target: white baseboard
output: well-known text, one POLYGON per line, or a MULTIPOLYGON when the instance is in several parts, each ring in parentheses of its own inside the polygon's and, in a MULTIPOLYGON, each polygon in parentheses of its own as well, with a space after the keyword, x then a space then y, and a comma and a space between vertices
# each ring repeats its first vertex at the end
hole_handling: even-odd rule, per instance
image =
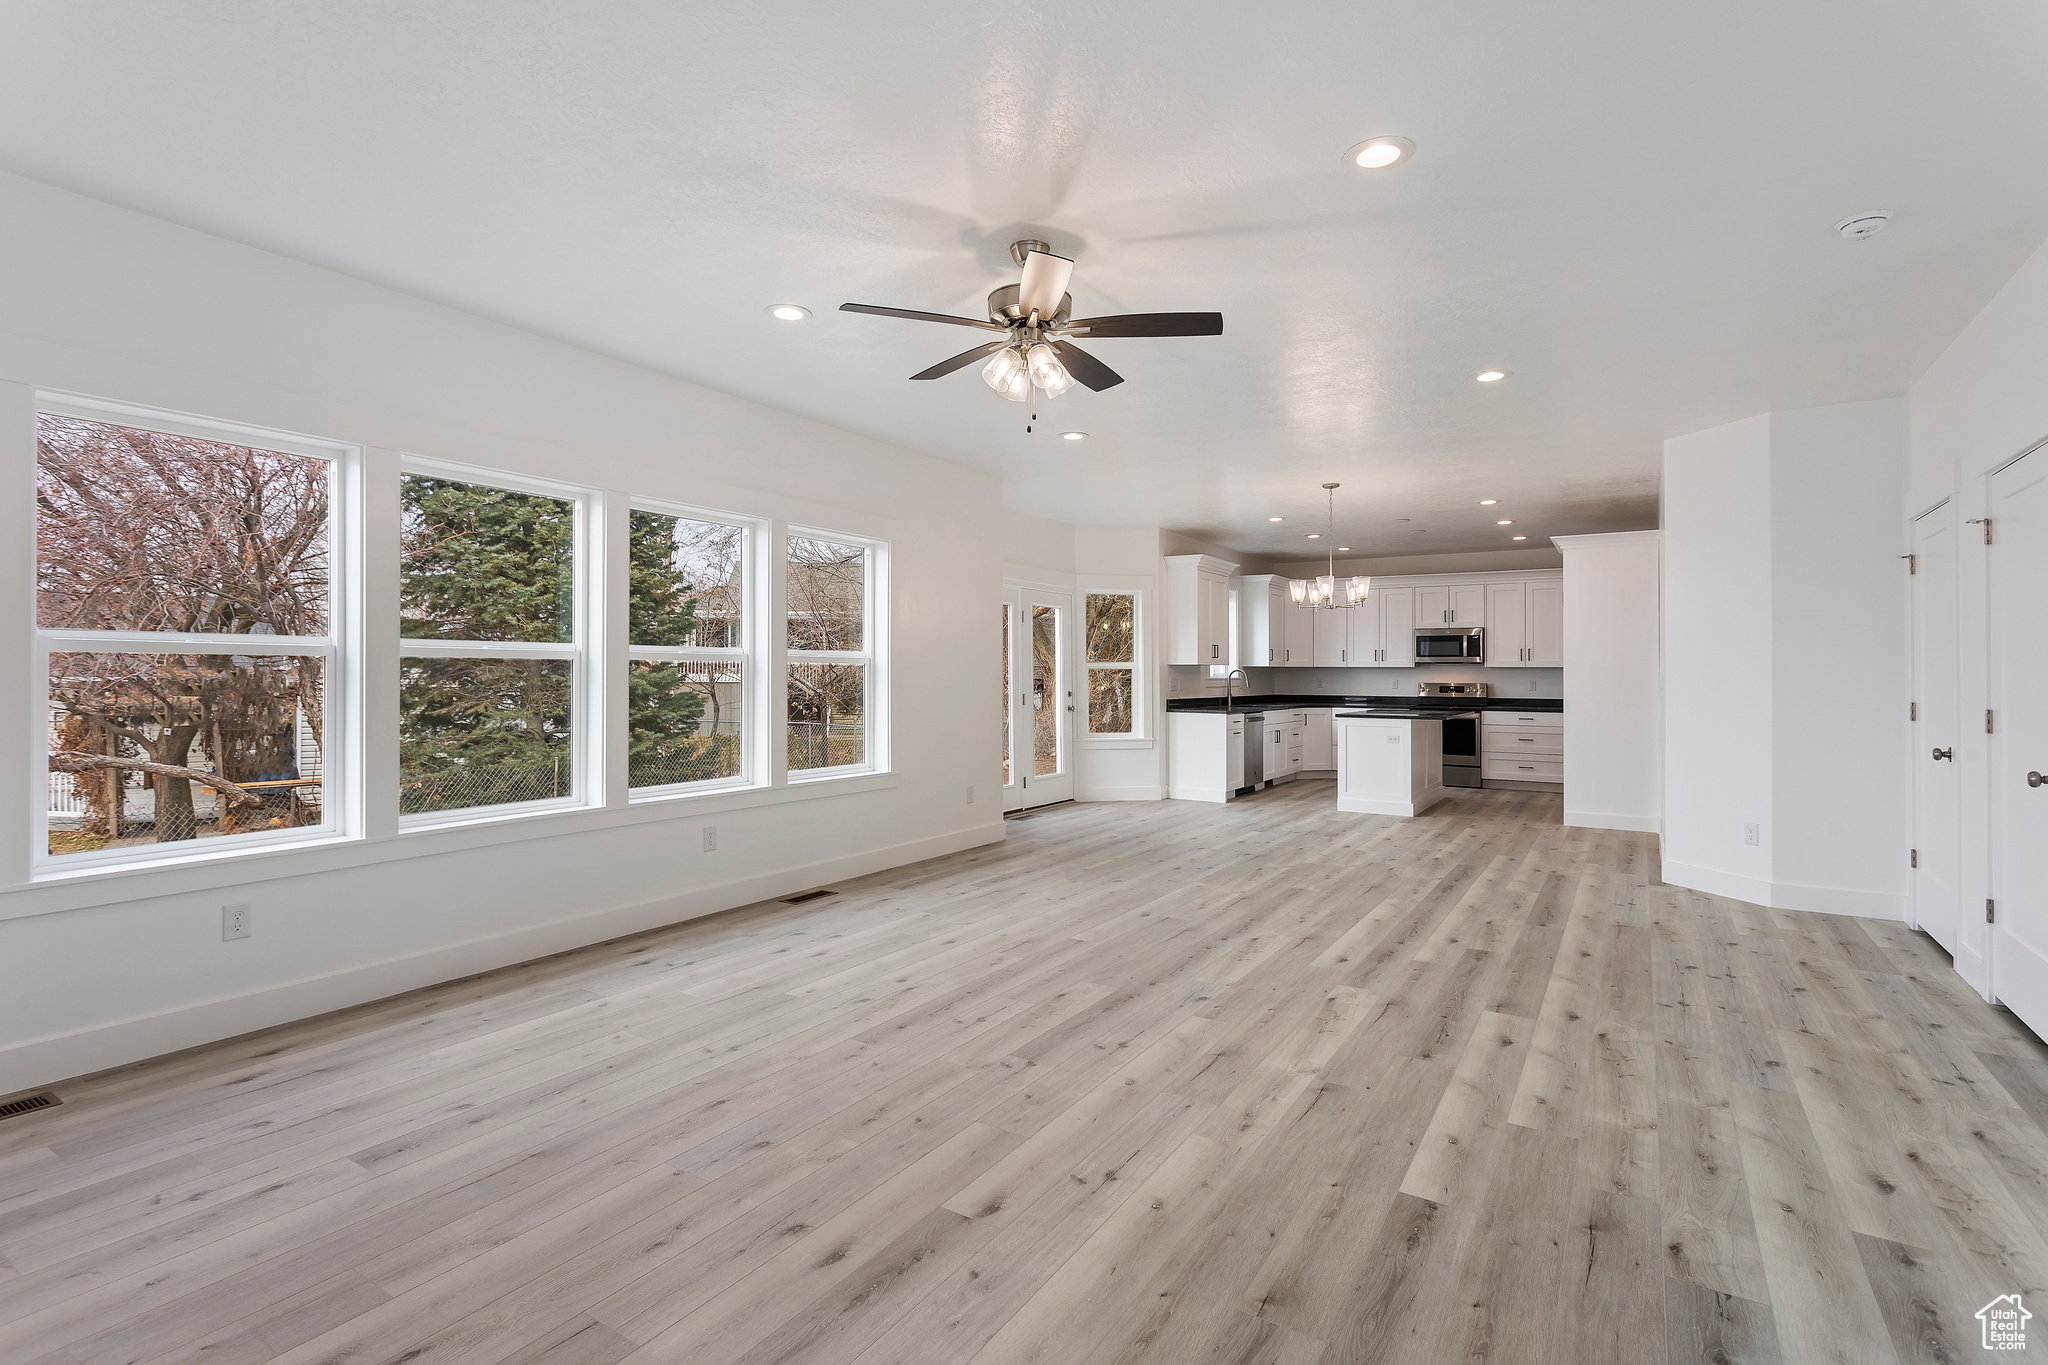
POLYGON ((1839 914, 1907 922, 1908 904, 1905 895, 1850 889, 1770 882, 1718 870, 1665 862, 1662 869, 1665 883, 1772 908, 1815 913, 1839 914))
POLYGON ((1658 832, 1660 821, 1656 815, 1635 815, 1568 810, 1564 812, 1564 825, 1571 827, 1636 832, 1658 832))
POLYGON ((0 1094, 12 1093, 221 1040, 588 945, 1003 840, 1004 826, 993 823, 842 857, 793 866, 657 900, 600 910, 240 994, 0 1047, 0 1094))
POLYGON ((1214 803, 1226 803, 1232 794, 1228 789, 1198 787, 1176 784, 1170 788, 1170 799, 1200 801, 1214 803))
POLYGON ((1403 817, 1413 817, 1426 812, 1447 798, 1450 789, 1435 786, 1416 793, 1416 799, 1411 802, 1380 799, 1339 793, 1337 797, 1337 809, 1342 812, 1376 814, 1403 817))
POLYGON ((1662 865, 1662 875, 1665 883, 1759 905, 1770 905, 1771 884, 1763 880, 1717 870, 1664 861, 1662 865))
POLYGON ((1127 801, 1154 801, 1164 799, 1166 795, 1165 789, 1156 784, 1144 785, 1077 787, 1076 800, 1088 802, 1127 801))

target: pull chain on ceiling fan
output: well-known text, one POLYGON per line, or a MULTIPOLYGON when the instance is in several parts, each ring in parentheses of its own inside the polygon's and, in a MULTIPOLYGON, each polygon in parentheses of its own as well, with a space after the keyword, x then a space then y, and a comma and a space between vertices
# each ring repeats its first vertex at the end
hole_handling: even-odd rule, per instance
POLYGON ((1068 391, 1076 382, 1096 392, 1123 382, 1122 376, 1071 342, 1070 337, 1107 338, 1221 335, 1221 313, 1153 313, 1071 319, 1072 297, 1067 291, 1074 261, 1054 254, 1045 242, 1026 238, 1011 244, 1011 255, 1023 271, 1018 284, 999 287, 988 295, 989 321, 867 304, 843 303, 840 310, 957 325, 1003 333, 1002 338, 965 351, 910 377, 918 381, 940 378, 986 357, 980 373, 985 385, 1013 402, 1027 402, 1041 392, 1050 400, 1068 391))

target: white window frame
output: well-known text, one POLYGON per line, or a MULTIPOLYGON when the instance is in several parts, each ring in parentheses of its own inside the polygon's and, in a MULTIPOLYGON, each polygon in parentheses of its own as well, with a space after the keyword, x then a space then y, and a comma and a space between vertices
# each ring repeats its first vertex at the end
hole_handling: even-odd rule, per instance
POLYGON ((1081 746, 1089 749, 1152 748, 1156 742, 1154 733, 1156 705, 1151 632, 1151 611, 1152 579, 1141 576, 1082 576, 1077 577, 1076 593, 1082 638, 1080 646, 1081 694, 1085 706, 1087 695, 1087 670, 1097 666, 1086 660, 1086 600, 1091 595, 1124 595, 1134 598, 1134 660, 1130 666, 1133 678, 1133 728, 1129 734, 1098 734, 1090 731, 1085 720, 1077 727, 1081 746))
MULTIPOLYGON (((759 519, 635 496, 630 500, 629 512, 646 512, 700 523, 729 526, 740 531, 741 615, 738 647, 718 649, 689 646, 645 646, 630 643, 630 624, 626 627, 628 670, 633 661, 739 663, 741 718, 741 772, 734 777, 640 787, 628 787, 628 803, 650 802, 765 785, 761 752, 766 716, 759 683, 758 644, 761 623, 769 614, 756 558, 758 544, 766 537, 767 523, 759 519)), ((630 728, 630 699, 620 723, 630 728)))
POLYGON ((58 880, 79 874, 228 859, 259 851, 324 844, 361 836, 363 822, 361 779, 362 575, 360 498, 363 450, 354 444, 54 391, 35 390, 33 411, 325 460, 329 467, 329 593, 327 633, 302 636, 42 628, 38 601, 31 601, 31 753, 39 757, 30 774, 30 880, 58 880), (51 653, 188 654, 317 657, 323 661, 322 823, 292 829, 57 855, 48 850, 48 751, 50 654, 51 653))
POLYGON ((785 524, 775 545, 777 589, 773 655, 779 708, 773 729, 777 768, 783 782, 791 786, 889 771, 889 724, 880 699, 890 696, 886 675, 888 630, 888 542, 819 527, 785 524), (786 581, 789 563, 788 543, 791 538, 803 538, 858 549, 864 552, 863 648, 857 652, 788 649, 786 581), (786 768, 789 715, 787 683, 789 665, 810 663, 863 665, 864 762, 812 769, 786 768))
MULTIPOLYGON (((573 504, 571 642, 559 643, 427 640, 399 637, 400 668, 410 658, 484 658, 566 660, 570 662, 571 792, 569 796, 399 816, 399 832, 403 834, 602 806, 603 717, 591 649, 593 593, 597 585, 591 546, 600 541, 595 512, 596 490, 531 476, 402 454, 399 476, 415 475, 564 500, 573 504)), ((395 731, 388 740, 396 750, 401 736, 395 731)), ((402 562, 399 568, 402 598, 402 562)))

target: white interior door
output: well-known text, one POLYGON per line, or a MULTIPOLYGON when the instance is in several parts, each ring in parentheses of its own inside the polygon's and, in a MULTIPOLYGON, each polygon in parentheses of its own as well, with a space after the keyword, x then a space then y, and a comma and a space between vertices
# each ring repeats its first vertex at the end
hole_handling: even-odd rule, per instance
POLYGON ((1946 504, 1918 518, 1912 525, 1913 572, 1909 580, 1912 624, 1912 754, 1914 866, 1910 872, 1916 925, 1954 954, 1959 926, 1960 882, 1959 786, 1954 758, 1936 758, 1937 752, 1952 755, 1959 733, 1958 621, 1956 530, 1953 504, 1946 504))
POLYGON ((1073 594, 1030 585, 1008 585, 1004 605, 1005 678, 1005 810, 1024 809, 1072 799, 1077 712, 1073 594))
POLYGON ((1991 896, 1997 909, 1991 933, 1993 994, 2038 1033, 2048 1034, 2048 452, 2035 452, 2001 470, 1992 477, 1989 510, 1994 535, 1987 553, 1990 596, 1990 699, 1996 720, 1990 742, 1991 896))

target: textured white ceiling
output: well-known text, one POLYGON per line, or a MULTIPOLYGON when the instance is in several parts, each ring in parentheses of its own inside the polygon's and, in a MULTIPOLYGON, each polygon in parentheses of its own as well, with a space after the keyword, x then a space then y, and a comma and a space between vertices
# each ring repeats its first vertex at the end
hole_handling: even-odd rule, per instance
POLYGON ((1164 523, 1249 553, 1300 557, 1326 479, 1341 479, 1340 540, 1361 555, 1505 548, 1513 531, 1543 536, 1653 525, 1661 438, 1761 411, 1900 394, 2048 231, 2048 11, 2027 0, 1644 3, 1028 4, 331 3, 15 2, 0 8, 0 166, 511 322, 846 427, 1002 472, 1011 506, 1072 521, 1164 523), (1222 338, 1102 341, 1091 348, 1130 382, 1048 403, 1038 435, 967 370, 932 384, 904 378, 975 340, 963 330, 833 312, 846 299, 976 315, 987 289, 1015 278, 1006 243, 1028 231, 1074 257, 1077 312, 1221 309, 1222 338), (1345 147, 1382 132, 1414 139, 1413 162, 1375 175, 1340 165, 1345 147), (1837 238, 1835 220, 1874 207, 1895 212, 1892 229, 1862 244, 1837 238), (775 324, 762 309, 788 300, 815 311, 806 324, 775 324), (1514 372, 1494 387, 1470 381, 1487 364, 1514 372))

